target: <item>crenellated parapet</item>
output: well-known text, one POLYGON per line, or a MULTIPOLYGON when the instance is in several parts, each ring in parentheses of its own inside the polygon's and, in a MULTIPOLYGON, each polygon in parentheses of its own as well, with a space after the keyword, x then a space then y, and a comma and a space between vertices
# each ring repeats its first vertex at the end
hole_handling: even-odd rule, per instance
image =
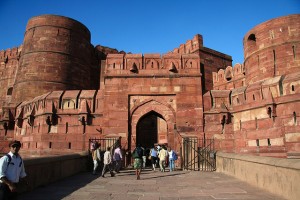
POLYGON ((281 157, 286 157, 298 155, 297 146, 299 135, 299 114, 298 109, 300 105, 300 72, 266 79, 245 86, 239 87, 229 90, 212 90, 203 95, 205 129, 206 137, 218 139, 218 144, 220 149, 241 153, 250 153, 254 154, 281 157))
MULTIPOLYGON (((249 104, 254 103, 258 105, 261 104, 266 103, 266 101, 274 101, 275 98, 279 98, 288 95, 300 93, 300 73, 296 73, 284 76, 279 76, 254 83, 247 86, 237 87, 230 90, 212 90, 208 93, 205 94, 205 96, 211 96, 204 98, 211 103, 211 109, 218 108, 222 107, 222 103, 228 107, 232 108, 236 106, 244 106, 245 104, 249 104), (212 101, 209 100, 211 97, 212 101)), ((220 74, 220 77, 224 77, 224 72, 222 69, 220 74)), ((209 110, 207 106, 206 106, 206 110, 209 110)), ((206 105, 210 104, 205 104, 206 105)))
POLYGON ((238 63, 233 66, 235 67, 229 66, 228 65, 225 69, 221 69, 217 72, 213 72, 213 83, 214 89, 220 89, 218 90, 225 89, 231 89, 240 87, 245 85, 245 75, 244 66, 241 64, 238 63))
POLYGON ((86 144, 82 143, 82 137, 92 138, 97 137, 101 137, 102 131, 100 124, 102 115, 98 108, 103 109, 100 99, 102 94, 97 90, 68 90, 66 91, 53 91, 37 97, 31 100, 22 103, 16 108, 15 125, 15 138, 23 138, 23 148, 28 149, 36 149, 37 152, 46 149, 56 148, 63 149, 84 150, 86 144), (24 139, 24 138, 32 138, 29 140, 24 139))
POLYGON ((182 44, 178 47, 180 48, 175 48, 173 51, 173 53, 178 53, 185 54, 196 53, 194 52, 199 51, 200 48, 203 47, 203 39, 202 35, 198 34, 194 36, 192 40, 187 40, 185 44, 182 44))
POLYGON ((0 53, 0 61, 2 64, 2 62, 6 63, 9 61, 7 60, 14 59, 19 60, 22 50, 22 44, 21 46, 12 48, 10 50, 10 48, 6 50, 1 50, 0 53))
POLYGON ((20 56, 22 52, 22 44, 21 46, 5 50, 1 50, 0 53, 0 89, 1 87, 0 94, 0 105, 6 104, 10 102, 13 89, 14 82, 16 77, 16 72, 18 68, 20 56))
POLYGON ((68 126, 72 127, 75 126, 79 127, 94 124, 93 119, 96 118, 92 116, 96 113, 97 106, 95 102, 98 102, 96 97, 98 92, 97 90, 71 90, 67 91, 53 91, 37 97, 29 101, 23 102, 17 107, 16 112, 15 122, 17 133, 17 135, 29 135, 33 133, 39 132, 44 133, 56 133, 65 132, 65 127, 68 126), (42 129, 42 127, 44 131, 36 129, 42 129))
POLYGON ((195 54, 184 54, 171 53, 162 55, 158 54, 144 54, 146 55, 138 54, 109 54, 107 55, 105 71, 105 75, 146 75, 150 76, 155 75, 183 74, 200 74, 200 59, 199 55, 195 54))
MULTIPOLYGON (((19 61, 22 51, 22 44, 21 46, 12 48, 11 49, 1 50, 0 53, 0 69, 2 73, 2 77, 7 69, 5 68, 9 68, 16 67, 18 65, 19 61)), ((12 69, 15 70, 17 69, 12 69)))

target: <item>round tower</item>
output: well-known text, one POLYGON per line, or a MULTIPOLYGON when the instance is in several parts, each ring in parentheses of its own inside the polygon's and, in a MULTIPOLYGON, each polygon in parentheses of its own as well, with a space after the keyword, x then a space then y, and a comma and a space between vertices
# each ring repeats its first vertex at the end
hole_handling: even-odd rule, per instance
POLYGON ((249 31, 245 36, 243 40, 244 48, 244 57, 245 59, 244 64, 246 72, 246 84, 252 83, 261 80, 285 74, 296 72, 300 70, 300 21, 300 14, 291 15, 277 18, 270 20, 258 25, 249 31))
POLYGON ((16 80, 14 85, 12 98, 15 103, 31 99, 39 95, 55 90, 89 89, 90 85, 90 75, 92 51, 93 48, 90 42, 91 37, 90 32, 84 25, 77 21, 67 17, 52 15, 42 15, 30 19, 27 25, 23 43, 23 47, 20 59, 20 64, 17 73, 16 80))

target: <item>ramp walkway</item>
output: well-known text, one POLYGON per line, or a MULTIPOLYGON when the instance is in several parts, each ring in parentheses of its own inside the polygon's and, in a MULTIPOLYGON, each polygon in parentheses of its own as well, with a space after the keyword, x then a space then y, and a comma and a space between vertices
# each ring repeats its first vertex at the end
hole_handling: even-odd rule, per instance
POLYGON ((182 171, 167 172, 153 171, 146 169, 141 173, 141 180, 136 180, 136 178, 134 170, 124 170, 112 177, 107 173, 105 179, 98 175, 93 175, 88 172, 81 173, 43 187, 38 188, 23 194, 18 198, 21 200, 56 200, 60 199, 69 200, 87 200, 91 199, 108 200, 213 200, 217 199, 240 200, 244 199, 259 200, 282 200, 283 198, 274 195, 224 174, 216 172, 182 171))

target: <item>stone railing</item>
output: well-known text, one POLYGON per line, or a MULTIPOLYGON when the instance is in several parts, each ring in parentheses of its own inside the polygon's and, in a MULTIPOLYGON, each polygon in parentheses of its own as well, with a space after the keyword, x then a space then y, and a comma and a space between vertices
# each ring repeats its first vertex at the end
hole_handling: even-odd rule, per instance
POLYGON ((87 171, 88 167, 88 158, 87 153, 78 153, 80 154, 75 154, 55 156, 31 157, 33 158, 23 158, 26 172, 28 176, 28 181, 30 185, 30 189, 33 189, 39 186, 43 186, 56 181, 81 172, 87 171))
POLYGON ((219 172, 232 176, 262 189, 291 200, 295 200, 300 198, 300 159, 288 159, 268 157, 263 157, 240 154, 234 154, 228 153, 218 152, 216 157, 217 161, 217 172, 219 172))

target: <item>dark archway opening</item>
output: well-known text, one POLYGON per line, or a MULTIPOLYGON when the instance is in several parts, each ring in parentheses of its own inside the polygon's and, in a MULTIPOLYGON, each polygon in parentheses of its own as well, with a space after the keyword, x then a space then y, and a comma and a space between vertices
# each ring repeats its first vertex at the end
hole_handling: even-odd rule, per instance
MULTIPOLYGON (((136 129, 136 145, 140 144, 145 150, 145 152, 146 158, 148 158, 149 154, 150 154, 150 150, 153 146, 153 145, 158 143, 158 138, 161 131, 165 125, 163 124, 166 124, 165 121, 162 116, 158 113, 154 111, 152 111, 141 117, 137 124, 136 129)), ((150 160, 146 159, 146 162, 146 166, 151 166, 151 162, 150 160)))
POLYGON ((137 144, 141 144, 141 146, 145 148, 149 148, 153 147, 154 144, 158 142, 159 123, 160 119, 163 119, 163 117, 159 114, 153 111, 151 111, 142 117, 137 124, 136 141, 137 144))

